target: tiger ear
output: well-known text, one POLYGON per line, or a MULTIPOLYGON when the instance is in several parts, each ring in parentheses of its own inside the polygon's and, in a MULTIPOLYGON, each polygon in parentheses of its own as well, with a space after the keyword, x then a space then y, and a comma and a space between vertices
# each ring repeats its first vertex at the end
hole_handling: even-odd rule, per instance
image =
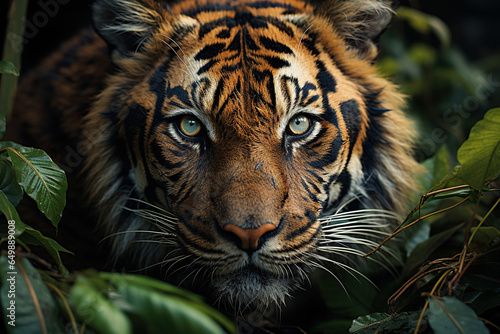
POLYGON ((349 46, 358 50, 361 55, 368 58, 374 58, 377 53, 376 45, 378 38, 385 30, 391 21, 394 11, 400 3, 396 0, 329 0, 321 1, 312 1, 317 4, 316 9, 316 13, 322 16, 326 16, 346 41, 349 46))
POLYGON ((138 50, 143 43, 147 41, 162 23, 166 22, 166 16, 168 13, 158 2, 151 0, 96 0, 93 6, 93 21, 95 29, 104 40, 108 43, 115 53, 122 57, 129 56, 138 50))

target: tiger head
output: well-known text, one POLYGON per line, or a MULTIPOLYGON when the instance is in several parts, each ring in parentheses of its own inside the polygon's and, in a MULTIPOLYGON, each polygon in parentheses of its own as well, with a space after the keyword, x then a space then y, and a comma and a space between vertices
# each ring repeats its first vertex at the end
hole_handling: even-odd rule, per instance
MULTIPOLYGON (((401 111, 402 98, 392 84, 378 75, 373 65, 377 52, 374 41, 390 21, 392 10, 388 0, 328 0, 318 4, 295 0, 188 0, 167 4, 149 0, 98 0, 94 6, 95 28, 108 43, 116 69, 86 119, 86 131, 95 133, 96 145, 87 159, 88 194, 99 210, 101 223, 114 238, 113 254, 117 266, 143 269, 153 266, 161 267, 178 279, 189 277, 221 299, 240 305, 280 302, 306 278, 308 272, 318 264, 322 249, 335 243, 335 225, 326 228, 324 222, 340 212, 400 212, 413 184, 411 173, 417 166, 411 154, 413 132, 410 123, 401 111)), ((378 224, 368 225, 376 233, 382 226, 378 224)), ((357 219, 358 224, 367 223, 368 219, 357 219)))

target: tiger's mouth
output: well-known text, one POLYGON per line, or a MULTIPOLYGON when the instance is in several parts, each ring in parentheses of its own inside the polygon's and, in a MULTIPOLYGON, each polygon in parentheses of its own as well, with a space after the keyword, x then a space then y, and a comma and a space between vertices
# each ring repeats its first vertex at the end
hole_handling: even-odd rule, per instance
POLYGON ((216 291, 214 295, 218 302, 229 302, 233 307, 236 306, 243 312, 247 309, 264 309, 271 305, 275 305, 284 303, 285 299, 293 291, 300 286, 305 278, 298 270, 295 274, 291 269, 285 274, 279 275, 258 267, 253 264, 249 264, 233 272, 213 279, 212 284, 216 291), (235 300, 238 305, 234 305, 235 300))

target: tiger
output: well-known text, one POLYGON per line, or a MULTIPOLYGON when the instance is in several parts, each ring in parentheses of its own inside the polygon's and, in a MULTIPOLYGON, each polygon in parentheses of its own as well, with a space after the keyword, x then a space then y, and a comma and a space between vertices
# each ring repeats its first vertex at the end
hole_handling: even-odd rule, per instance
POLYGON ((284 303, 315 271, 331 262, 338 269, 363 267, 362 255, 382 237, 388 235, 405 208, 415 186, 415 172, 420 168, 413 154, 416 139, 415 126, 405 112, 405 99, 396 85, 377 71, 378 38, 390 23, 396 6, 391 0, 189 0, 167 1, 141 0, 96 0, 93 5, 93 29, 84 29, 28 74, 20 83, 10 128, 27 143, 45 149, 69 176, 68 204, 60 226, 71 225, 77 241, 95 249, 95 238, 105 240, 108 269, 146 273, 180 285, 190 283, 193 290, 199 290, 210 299, 248 310, 284 303))

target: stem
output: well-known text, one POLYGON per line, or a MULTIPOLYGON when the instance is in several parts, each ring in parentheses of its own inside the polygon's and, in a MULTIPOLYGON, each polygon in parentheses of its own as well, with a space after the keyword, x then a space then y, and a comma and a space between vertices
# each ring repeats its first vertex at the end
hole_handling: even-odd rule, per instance
MULTIPOLYGON (((425 304, 420 315, 419 319, 417 323, 417 327, 415 329, 414 334, 418 334, 419 329, 425 312, 429 304, 428 298, 425 304)), ((431 296, 435 291, 436 289, 440 284, 452 270, 453 269, 449 269, 442 275, 431 291, 430 294, 431 296)))
POLYGON ((414 225, 419 222, 434 215, 442 213, 452 209, 462 204, 470 198, 470 195, 466 197, 461 201, 447 208, 434 212, 422 217, 420 217, 413 222, 407 225, 399 230, 395 232, 380 243, 375 249, 368 253, 363 256, 363 257, 367 257, 372 255, 380 249, 384 244, 397 235, 403 231, 414 225))
POLYGON ((60 290, 54 285, 50 283, 45 281, 44 283, 56 293, 60 298, 61 299, 70 319, 71 325, 72 323, 73 330, 75 334, 78 333, 78 328, 73 314, 66 300, 66 299, 60 290))
POLYGON ((39 302, 35 292, 31 283, 28 278, 26 273, 20 262, 16 261, 16 264, 22 276, 25 281, 27 287, 30 294, 35 307, 36 312, 40 323, 41 329, 43 334, 47 334, 47 331, 45 323, 39 302))

